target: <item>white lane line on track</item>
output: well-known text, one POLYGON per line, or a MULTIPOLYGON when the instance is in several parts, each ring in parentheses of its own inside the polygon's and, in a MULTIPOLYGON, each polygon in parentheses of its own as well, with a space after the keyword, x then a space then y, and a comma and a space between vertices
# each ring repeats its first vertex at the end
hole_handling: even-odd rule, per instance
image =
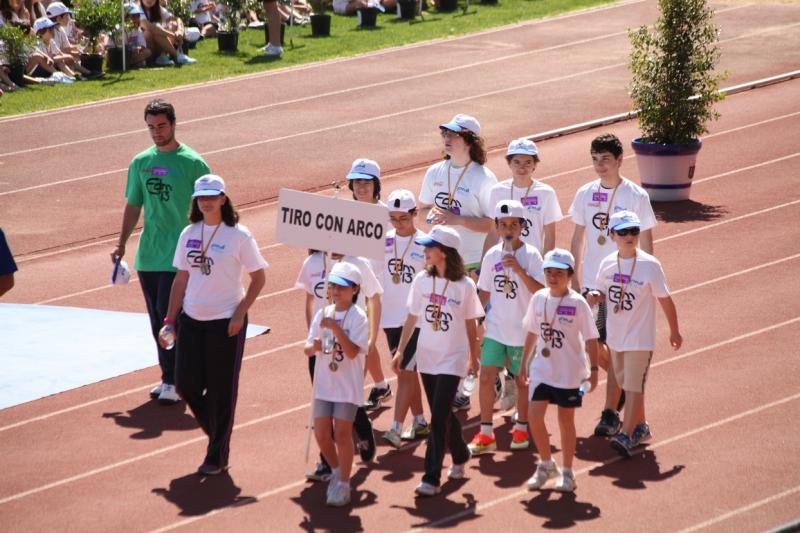
MULTIPOLYGON (((360 60, 445 43, 447 44, 510 30, 539 25, 596 13, 645 2, 645 0, 629 0, 603 6, 592 7, 558 15, 508 25, 468 34, 431 40, 369 52, 352 56, 263 72, 242 75, 215 81, 207 81, 166 89, 113 98, 104 101, 73 105, 57 109, 30 113, 3 118, 0 118, 0 124, 58 114, 98 107, 102 107, 121 102, 139 100, 150 96, 192 91, 196 89, 204 90, 210 87, 229 84, 261 78, 270 77, 360 60)), ((715 11, 718 13, 725 12, 748 6, 735 6, 715 11)))
MULTIPOLYGON (((270 138, 202 152, 201 155, 206 156, 232 151, 293 139, 304 136, 329 132, 341 129, 410 114, 417 113, 462 102, 530 88, 545 84, 568 80, 583 76, 602 72, 625 66, 625 61, 605 66, 573 73, 557 77, 490 91, 419 107, 338 124, 332 126, 299 132, 278 137, 270 138)), ((98 173, 88 176, 82 176, 1 192, 0 197, 60 185, 81 181, 97 177, 126 172, 128 168, 123 168, 98 173)), ((724 43, 798 26, 800 22, 788 25, 755 32, 732 38, 718 41, 724 43)))
MULTIPOLYGON (((13 501, 82 479, 162 453, 203 440, 206 437, 199 437, 118 462, 95 469, 0 499, 0 505, 13 501)), ((800 321, 800 316, 795 318, 754 331, 661 361, 652 366, 655 367, 685 359, 703 352, 714 349, 800 321)), ((30 422, 47 419, 58 414, 69 412, 90 405, 94 405, 107 399, 119 397, 131 392, 141 392, 155 385, 151 384, 118 394, 89 402, 70 408, 22 421, 0 428, 0 432, 24 425, 30 422)), ((236 425, 234 429, 240 429, 307 408, 311 404, 304 404, 242 423, 236 425)), ((246 360, 252 359, 292 347, 297 347, 304 343, 304 339, 294 343, 255 354, 244 358, 246 360)), ((746 272, 752 272, 752 268, 746 272)))
MULTIPOLYGON (((769 409, 787 404, 800 398, 800 392, 759 406, 708 424, 655 443, 642 450, 635 452, 634 455, 638 455, 647 450, 654 450, 693 436, 762 412, 769 409)), ((475 514, 505 502, 531 494, 526 488, 499 498, 480 504, 475 507, 432 522, 423 527, 413 528, 407 531, 422 531, 428 528, 439 527, 455 520, 475 514)), ((601 463, 589 466, 574 472, 576 476, 585 474, 593 470, 621 461, 623 457, 615 457, 601 463)))
POLYGON ((693 533, 742 514, 800 492, 800 484, 794 487, 768 497, 749 504, 718 516, 680 531, 679 533, 693 533))

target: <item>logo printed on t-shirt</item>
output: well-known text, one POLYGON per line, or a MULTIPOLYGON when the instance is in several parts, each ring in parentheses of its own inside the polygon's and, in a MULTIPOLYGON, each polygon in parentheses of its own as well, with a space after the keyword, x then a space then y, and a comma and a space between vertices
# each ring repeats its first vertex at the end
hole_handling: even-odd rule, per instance
POLYGON ((429 301, 434 304, 443 305, 445 305, 447 301, 447 298, 443 295, 432 293, 429 298, 429 301))
POLYGON ((614 273, 613 278, 613 282, 618 283, 627 284, 629 283, 631 279, 629 275, 617 273, 614 273))
POLYGON ((538 206, 538 196, 527 196, 529 197, 525 197, 521 198, 521 201, 522 205, 527 207, 530 206, 538 206))
POLYGON ((634 307, 635 296, 631 291, 627 290, 625 292, 624 300, 621 298, 622 294, 622 287, 618 285, 610 285, 608 292, 609 300, 614 304, 619 304, 620 310, 629 311, 634 307))
POLYGON ((575 316, 576 312, 576 307, 574 306, 563 306, 563 305, 558 307, 556 311, 558 315, 575 316))
POLYGON ((592 196, 592 200, 595 202, 605 202, 609 199, 607 193, 601 192, 594 192, 592 196))
POLYGON ((392 237, 387 237, 385 241, 385 244, 387 247, 392 246, 394 245, 395 239, 392 237))
POLYGON ((460 216, 460 209, 462 206, 461 202, 454 198, 451 203, 448 203, 448 194, 445 192, 439 192, 436 196, 434 201, 435 205, 441 209, 449 210, 455 214, 460 216))
POLYGON ((168 168, 164 167, 152 167, 151 171, 151 175, 154 176, 165 177, 169 175, 169 171, 168 168))
POLYGON ((197 239, 189 239, 186 244, 186 248, 193 249, 200 249, 202 245, 201 241, 197 239))
POLYGON ((225 249, 225 245, 215 243, 211 245, 211 249, 213 250, 222 251, 225 249))
MULTIPOLYGON (((440 309, 438 315, 439 331, 444 332, 449 331, 449 322, 452 321, 452 316, 451 314, 440 309)), ((431 304, 426 306, 425 313, 425 319, 429 324, 434 322, 437 318, 435 311, 435 306, 431 304)))
POLYGON ((202 255, 201 251, 197 250, 191 250, 186 254, 187 261, 191 266, 191 268, 199 268, 202 274, 207 276, 211 274, 211 268, 214 263, 213 259, 210 257, 202 255), (206 267, 204 270, 202 267, 205 262, 206 267))
POLYGON ((396 258, 393 258, 388 261, 387 266, 388 274, 392 275, 396 273, 396 268, 398 263, 402 264, 402 271, 400 275, 400 279, 401 283, 408 284, 412 283, 413 279, 416 274, 414 267, 396 258))
POLYGON ((172 185, 166 184, 162 181, 161 177, 149 177, 146 182, 146 189, 150 195, 158 196, 160 200, 164 202, 169 201, 172 185))
POLYGON ((506 299, 515 299, 517 295, 518 283, 508 278, 503 274, 495 276, 493 281, 494 283, 495 292, 504 294, 506 299))

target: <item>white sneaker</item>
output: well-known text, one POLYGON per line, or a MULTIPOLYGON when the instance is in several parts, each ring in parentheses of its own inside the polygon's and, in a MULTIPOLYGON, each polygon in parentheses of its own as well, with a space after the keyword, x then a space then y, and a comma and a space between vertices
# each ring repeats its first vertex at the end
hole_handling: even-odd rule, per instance
POLYGON ((383 434, 382 438, 388 442, 396 448, 400 448, 402 444, 402 439, 400 433, 393 429, 390 429, 383 434))
POLYGON ((188 56, 182 53, 178 53, 177 58, 177 62, 182 65, 192 64, 197 63, 197 59, 188 56))
POLYGON ((425 482, 420 482, 415 489, 416 493, 422 496, 433 496, 440 493, 442 489, 438 486, 435 486, 429 483, 425 482))
POLYGON ((163 54, 156 58, 156 59, 154 63, 159 66, 169 66, 173 65, 173 61, 171 59, 168 55, 163 54))
POLYGON ((149 393, 151 398, 157 398, 160 396, 162 389, 163 383, 162 383, 153 388, 149 393))
POLYGON ((557 477, 561 474, 554 461, 549 467, 545 467, 542 462, 538 464, 535 474, 528 480, 528 490, 534 490, 540 489, 551 479, 557 477))
POLYGON ((573 492, 577 485, 573 476, 571 475, 562 474, 562 475, 556 483, 555 490, 561 492, 573 492))
POLYGON ((270 43, 266 46, 264 50, 264 54, 268 57, 273 57, 277 58, 282 56, 283 52, 283 48, 280 46, 275 46, 270 43))
POLYGON ((465 467, 466 463, 464 463, 459 465, 455 464, 451 465, 448 471, 448 478, 452 480, 459 480, 465 478, 465 467))
POLYGON ((500 400, 500 408, 502 411, 506 411, 517 405, 517 384, 514 378, 506 378, 504 381, 503 391, 500 400))
POLYGON ((347 483, 338 482, 335 488, 331 492, 326 501, 327 505, 335 507, 342 507, 350 503, 351 495, 351 487, 347 483))
POLYGON ((161 387, 161 391, 158 397, 158 401, 160 404, 169 405, 177 403, 181 399, 177 393, 174 385, 164 383, 161 387))
POLYGON ((329 482, 326 493, 327 499, 330 500, 339 483, 339 477, 334 473, 332 473, 329 478, 329 482))

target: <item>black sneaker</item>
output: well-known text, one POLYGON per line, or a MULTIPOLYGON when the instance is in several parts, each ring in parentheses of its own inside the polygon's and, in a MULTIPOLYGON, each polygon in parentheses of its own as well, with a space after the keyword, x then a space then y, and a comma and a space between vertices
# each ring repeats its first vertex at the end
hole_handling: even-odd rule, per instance
POLYGON ((611 436, 617 434, 621 427, 621 422, 618 413, 610 409, 604 409, 602 413, 599 421, 594 431, 594 436, 611 436))
POLYGON ((306 479, 313 481, 317 481, 324 482, 330 480, 331 474, 332 476, 332 471, 329 465, 323 462, 319 462, 321 463, 317 463, 315 470, 311 471, 306 474, 306 479))
POLYGON ((373 387, 366 402, 364 407, 368 410, 374 410, 380 407, 381 403, 389 399, 392 395, 391 389, 389 385, 385 388, 381 388, 373 387))
POLYGON ((363 462, 367 463, 373 460, 376 454, 376 443, 371 422, 364 409, 358 409, 354 422, 354 434, 356 447, 363 462))

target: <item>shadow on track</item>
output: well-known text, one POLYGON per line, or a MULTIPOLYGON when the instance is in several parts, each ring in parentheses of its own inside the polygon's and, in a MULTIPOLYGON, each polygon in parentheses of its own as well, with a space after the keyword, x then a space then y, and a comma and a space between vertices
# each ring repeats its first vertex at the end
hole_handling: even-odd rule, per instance
POLYGON ((657 202, 652 204, 657 219, 661 222, 674 222, 711 221, 719 219, 727 214, 728 210, 721 206, 717 206, 705 204, 691 200, 674 202, 657 202))
POLYGON ((241 488, 236 486, 228 471, 216 476, 203 476, 193 473, 172 480, 168 488, 155 488, 151 490, 152 493, 160 496, 180 509, 180 516, 198 516, 223 507, 246 505, 257 502, 253 496, 241 496, 241 488))
POLYGON ((124 413, 120 412, 109 412, 103 413, 102 418, 111 418, 120 427, 140 430, 130 435, 130 439, 147 439, 158 438, 166 431, 185 431, 197 429, 198 426, 193 416, 185 412, 185 402, 180 402, 171 406, 161 406, 156 401, 152 400, 124 413))
POLYGON ((601 476, 614 478, 613 485, 626 489, 639 490, 648 488, 646 482, 657 482, 664 481, 678 474, 684 469, 686 465, 674 465, 668 470, 662 470, 655 453, 647 449, 635 455, 630 459, 625 459, 608 463, 593 469, 588 474, 592 476, 601 476))
POLYGON ((574 492, 568 493, 560 493, 546 489, 529 500, 521 502, 525 510, 535 516, 545 518, 545 522, 541 524, 541 528, 554 529, 563 529, 575 526, 579 522, 597 519, 601 514, 600 508, 588 502, 579 502, 574 492))

